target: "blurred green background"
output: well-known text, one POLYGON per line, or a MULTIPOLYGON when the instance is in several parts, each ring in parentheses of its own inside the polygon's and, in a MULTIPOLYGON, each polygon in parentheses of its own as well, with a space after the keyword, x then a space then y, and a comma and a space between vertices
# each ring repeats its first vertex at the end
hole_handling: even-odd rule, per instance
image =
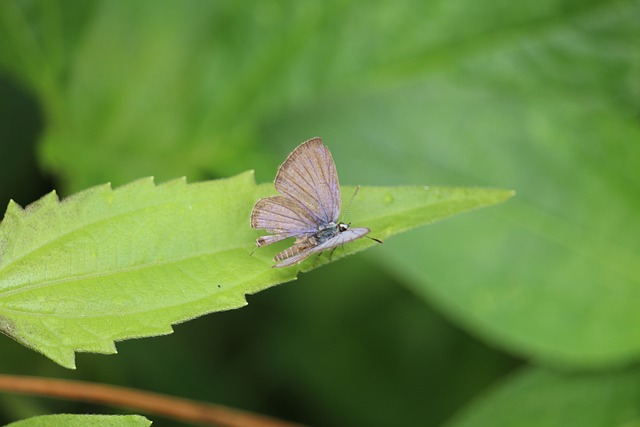
MULTIPOLYGON (((512 2, 459 0, 220 2, 199 0, 169 1, 3 0, 0 4, 0 203, 5 207, 11 197, 24 206, 54 188, 63 196, 106 181, 117 186, 148 175, 160 182, 184 175, 191 181, 223 177, 254 168, 258 182, 271 181, 279 164, 299 142, 321 135, 332 151, 342 183, 369 185, 417 184, 501 187, 519 192, 513 201, 394 237, 381 248, 300 276, 299 280, 250 297, 247 308, 208 316, 176 326, 174 335, 118 343, 118 356, 79 354, 77 371, 69 372, 7 338, 0 339, 2 372, 91 380, 124 385, 219 403, 317 426, 567 426, 630 426, 640 422, 640 143, 640 1, 552 0, 512 2)), ((2 394, 0 398, 0 422, 51 412, 109 412, 105 408, 2 394)), ((156 417, 157 425, 179 425, 156 417)))

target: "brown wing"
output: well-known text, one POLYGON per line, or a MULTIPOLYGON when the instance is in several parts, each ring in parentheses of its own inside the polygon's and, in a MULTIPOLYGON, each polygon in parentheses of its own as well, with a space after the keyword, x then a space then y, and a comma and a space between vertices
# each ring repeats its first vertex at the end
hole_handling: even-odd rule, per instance
POLYGON ((251 226, 256 229, 263 229, 275 235, 271 236, 264 236, 258 239, 257 244, 260 246, 271 244, 289 237, 310 235, 315 233, 317 229, 314 218, 309 215, 307 211, 290 199, 283 196, 271 196, 273 197, 263 198, 256 203, 251 214, 251 226))
POLYGON ((280 167, 275 179, 275 187, 280 193, 294 201, 302 209, 315 221, 316 225, 322 225, 337 221, 340 215, 341 199, 339 183, 334 161, 328 149, 322 142, 322 138, 313 138, 303 143, 294 150, 280 167))
POLYGON ((313 253, 309 250, 318 245, 313 236, 306 237, 297 239, 294 245, 286 249, 279 253, 274 257, 274 261, 281 261, 295 256, 299 257, 303 252, 313 253))

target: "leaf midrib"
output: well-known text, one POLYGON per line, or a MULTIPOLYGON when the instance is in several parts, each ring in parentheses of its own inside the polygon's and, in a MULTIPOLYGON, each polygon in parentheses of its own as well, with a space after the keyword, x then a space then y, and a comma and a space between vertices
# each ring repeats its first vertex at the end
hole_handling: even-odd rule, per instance
MULTIPOLYGON (((242 248, 229 248, 224 250, 213 252, 196 254, 186 257, 176 258, 162 262, 153 262, 135 266, 131 266, 115 269, 110 271, 106 274, 100 274, 92 273, 68 278, 42 282, 13 289, 6 292, 0 293, 0 303, 2 298, 33 290, 37 290, 57 285, 101 277, 110 277, 135 271, 181 263, 196 258, 206 256, 215 256, 220 254, 229 253, 242 248)), ((265 272, 258 270, 258 274, 248 277, 245 273, 240 280, 225 282, 225 287, 228 291, 239 283, 243 283, 256 278, 265 272)), ((34 313, 26 310, 19 310, 2 307, 1 312, 34 313)), ((39 314, 45 316, 56 315, 51 313, 39 314)), ((213 295, 210 292, 207 296, 213 295)), ((61 318, 66 316, 57 316, 61 318)))
MULTIPOLYGON (((30 250, 15 258, 9 260, 9 262, 0 267, 0 277, 3 270, 24 259, 29 257, 66 238, 80 232, 100 225, 106 222, 114 221, 137 213, 152 208, 154 209, 160 207, 179 203, 174 200, 161 203, 152 204, 132 210, 101 218, 98 220, 85 223, 76 227, 72 227, 51 239, 46 241, 30 250)), ((57 201, 56 204, 55 209, 59 209, 61 204, 66 202, 64 201, 57 201)), ((21 233, 25 230, 24 222, 21 223, 19 228, 21 233)), ((112 188, 110 191, 114 191, 112 188)))

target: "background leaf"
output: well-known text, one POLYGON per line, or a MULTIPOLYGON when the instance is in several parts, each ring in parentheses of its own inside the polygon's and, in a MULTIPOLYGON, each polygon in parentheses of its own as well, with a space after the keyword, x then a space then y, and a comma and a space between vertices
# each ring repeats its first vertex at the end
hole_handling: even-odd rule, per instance
POLYGON ((630 21, 640 18, 640 4, 633 2, 575 11, 575 16, 564 25, 523 28, 505 44, 491 37, 479 52, 449 61, 449 67, 432 69, 426 60, 422 79, 346 99, 321 100, 285 114, 268 124, 269 140, 286 141, 297 138, 308 129, 325 136, 326 141, 349 141, 336 145, 334 157, 349 160, 349 167, 342 167, 347 180, 356 177, 367 182, 427 182, 513 186, 522 197, 498 213, 491 212, 426 229, 393 242, 393 252, 381 260, 420 295, 433 302, 467 328, 507 350, 549 363, 582 367, 616 365, 636 358, 640 349, 640 334, 635 328, 619 327, 640 322, 638 285, 640 278, 640 224, 635 218, 640 210, 638 165, 640 161, 640 124, 627 97, 640 79, 637 44, 640 34, 630 21), (603 72, 621 76, 617 81, 603 81, 591 89, 603 72), (544 79, 543 69, 553 70, 553 79, 544 79), (607 52, 620 51, 622 56, 613 59, 607 52), (471 270, 457 268, 461 261, 471 270))
POLYGON ((577 374, 567 375, 540 369, 525 369, 510 378, 482 399, 473 403, 455 419, 445 425, 452 427, 462 427, 486 425, 499 426, 557 426, 578 425, 586 427, 607 426, 632 426, 640 422, 640 413, 637 404, 640 393, 639 378, 640 372, 636 367, 615 372, 592 374, 577 374))
MULTIPOLYGON (((155 174, 159 183, 186 174, 191 182, 256 169, 258 182, 270 182, 278 164, 297 144, 312 136, 322 136, 333 152, 343 184, 390 185, 418 184, 515 188, 520 196, 503 207, 448 221, 386 241, 384 246, 304 276, 295 284, 253 296, 249 308, 217 314, 180 325, 180 333, 159 339, 122 342, 118 359, 81 355, 83 369, 73 373, 85 379, 140 385, 251 409, 315 425, 436 425, 519 363, 508 355, 569 370, 591 370, 632 363, 638 358, 637 297, 638 152, 640 105, 640 1, 552 0, 520 3, 427 0, 209 3, 196 1, 140 3, 99 1, 77 3, 14 0, 0 3, 0 70, 1 106, 12 115, 0 115, 0 153, 1 171, 18 170, 0 181, 1 194, 26 203, 54 187, 67 193, 109 181, 117 185, 155 174), (43 134, 36 155, 55 183, 41 183, 32 163, 12 146, 30 147, 37 132, 43 134), (38 100, 46 122, 38 128, 38 108, 17 108, 31 96, 38 100)), ((10 340, 1 341, 6 370, 67 376, 10 340)), ((5 395, 0 401, 1 414, 13 420, 30 413, 77 411, 78 407, 5 395)), ((574 407, 562 408, 569 420, 574 407)), ((553 384, 561 390, 566 377, 553 384)), ((625 410, 609 401, 612 411, 625 410)))
POLYGON ((153 423, 142 416, 134 415, 121 416, 107 415, 87 415, 65 414, 58 414, 56 415, 48 415, 35 417, 25 420, 15 422, 8 425, 7 427, 77 427, 93 426, 116 427, 147 427, 153 423))

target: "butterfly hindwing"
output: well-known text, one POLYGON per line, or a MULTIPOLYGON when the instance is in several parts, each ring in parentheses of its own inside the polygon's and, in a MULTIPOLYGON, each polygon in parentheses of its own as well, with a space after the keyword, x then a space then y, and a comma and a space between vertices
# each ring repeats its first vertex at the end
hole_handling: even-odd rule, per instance
POLYGON ((349 242, 363 237, 371 231, 367 228, 353 228, 340 233, 334 237, 319 245, 305 248, 302 244, 298 249, 294 249, 299 245, 299 243, 288 249, 292 251, 293 255, 281 260, 277 259, 281 256, 286 254, 286 250, 277 255, 275 261, 279 261, 274 267, 285 267, 293 265, 302 261, 315 253, 319 253, 345 244, 349 242))
POLYGON ((258 246, 262 246, 274 243, 289 237, 304 235, 312 235, 317 229, 314 220, 307 212, 291 200, 283 196, 272 196, 258 201, 254 207, 251 216, 251 226, 256 229, 263 229, 275 235, 271 236, 263 236, 258 239, 258 246))

